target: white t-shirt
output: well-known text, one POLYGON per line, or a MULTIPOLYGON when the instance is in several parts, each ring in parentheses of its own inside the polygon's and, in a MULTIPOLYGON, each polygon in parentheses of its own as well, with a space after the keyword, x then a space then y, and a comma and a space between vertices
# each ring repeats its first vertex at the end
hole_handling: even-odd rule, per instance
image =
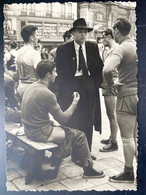
POLYGON ((29 66, 34 66, 32 67, 36 68, 38 63, 39 62, 41 61, 41 57, 40 53, 36 50, 30 45, 24 45, 23 47, 19 49, 18 55, 18 59, 17 60, 19 61, 23 54, 23 58, 20 60, 24 60, 22 61, 29 66))

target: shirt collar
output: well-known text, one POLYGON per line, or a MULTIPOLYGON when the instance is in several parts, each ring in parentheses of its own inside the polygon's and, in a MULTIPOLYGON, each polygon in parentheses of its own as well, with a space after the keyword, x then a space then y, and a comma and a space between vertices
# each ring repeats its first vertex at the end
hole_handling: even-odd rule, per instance
MULTIPOLYGON (((79 44, 78 44, 74 41, 75 50, 78 51, 80 46, 79 44)), ((85 42, 82 46, 83 50, 85 47, 85 42)))

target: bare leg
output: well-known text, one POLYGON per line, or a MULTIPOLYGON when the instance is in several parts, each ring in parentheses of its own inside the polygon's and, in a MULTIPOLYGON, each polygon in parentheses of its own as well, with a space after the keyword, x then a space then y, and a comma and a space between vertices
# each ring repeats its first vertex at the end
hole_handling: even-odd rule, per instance
POLYGON ((133 159, 136 151, 135 140, 134 136, 135 126, 137 119, 136 115, 128 114, 123 114, 118 112, 117 115, 118 122, 121 133, 121 135, 123 142, 123 146, 125 161, 125 166, 130 167, 134 166, 133 165, 133 159))
POLYGON ((106 109, 107 115, 110 123, 110 127, 111 135, 112 143, 116 143, 117 141, 117 135, 118 127, 117 120, 116 111, 116 107, 117 97, 115 96, 104 96, 104 98, 106 109))
POLYGON ((54 142, 55 144, 59 144, 63 143, 63 142, 65 138, 65 131, 60 127, 54 127, 52 132, 49 138, 48 139, 49 142, 54 142))

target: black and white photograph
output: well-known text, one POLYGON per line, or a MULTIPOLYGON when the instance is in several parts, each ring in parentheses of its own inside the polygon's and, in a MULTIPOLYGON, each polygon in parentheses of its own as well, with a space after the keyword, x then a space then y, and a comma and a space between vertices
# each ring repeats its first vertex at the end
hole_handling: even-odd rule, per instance
POLYGON ((21 3, 4 4, 3 9, 4 20, 3 25, 4 56, 3 60, 4 76, 5 104, 6 162, 6 183, 7 191, 58 191, 62 190, 71 191, 107 191, 128 190, 137 191, 138 142, 138 116, 137 112, 138 98, 138 82, 137 77, 138 69, 136 11, 136 2, 122 2, 118 1, 96 2, 69 2, 61 3, 57 2, 21 3))

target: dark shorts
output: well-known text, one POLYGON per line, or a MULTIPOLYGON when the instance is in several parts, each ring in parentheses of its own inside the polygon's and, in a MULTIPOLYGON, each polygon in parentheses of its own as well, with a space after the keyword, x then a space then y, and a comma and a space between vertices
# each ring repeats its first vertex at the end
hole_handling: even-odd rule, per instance
POLYGON ((103 89, 102 90, 102 95, 105 96, 117 96, 118 91, 117 86, 113 86, 111 87, 107 86, 103 89))
POLYGON ((117 112, 125 114, 130 114, 137 115, 137 107, 138 99, 137 95, 132 95, 123 97, 117 99, 117 109, 116 107, 117 112))

